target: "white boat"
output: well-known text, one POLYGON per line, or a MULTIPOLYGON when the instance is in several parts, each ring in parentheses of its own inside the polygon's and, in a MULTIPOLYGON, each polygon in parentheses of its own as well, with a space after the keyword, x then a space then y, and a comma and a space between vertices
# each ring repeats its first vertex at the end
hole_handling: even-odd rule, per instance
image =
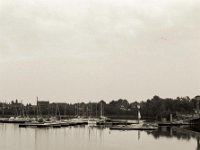
POLYGON ((12 117, 8 118, 6 121, 5 119, 5 123, 23 123, 31 121, 30 120, 30 118, 16 117, 12 117))
POLYGON ((100 119, 96 118, 89 118, 88 121, 88 125, 96 125, 98 121, 99 123, 100 119))

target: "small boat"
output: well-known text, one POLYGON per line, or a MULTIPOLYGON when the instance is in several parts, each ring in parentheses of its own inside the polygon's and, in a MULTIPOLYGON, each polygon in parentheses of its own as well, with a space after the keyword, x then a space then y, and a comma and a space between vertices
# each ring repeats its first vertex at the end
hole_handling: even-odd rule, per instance
POLYGON ((48 123, 50 127, 56 128, 60 128, 61 126, 60 122, 51 122, 53 123, 48 123))
POLYGON ((20 123, 24 123, 30 121, 28 118, 16 117, 12 117, 4 119, 3 120, 2 118, 0 122, 3 123, 18 123, 16 124, 20 123))
POLYGON ((88 125, 97 125, 97 124, 100 120, 101 119, 95 118, 89 118, 88 121, 88 125))
POLYGON ((69 125, 69 123, 65 121, 61 121, 60 123, 61 127, 68 127, 69 125))
POLYGON ((50 127, 50 123, 44 122, 46 121, 42 118, 37 118, 37 119, 30 122, 27 122, 23 124, 19 124, 19 127, 30 127, 45 128, 50 127))
POLYGON ((74 125, 83 125, 88 124, 88 120, 86 118, 78 117, 76 118, 75 118, 68 120, 63 120, 65 121, 69 123, 69 124, 73 126, 74 125))

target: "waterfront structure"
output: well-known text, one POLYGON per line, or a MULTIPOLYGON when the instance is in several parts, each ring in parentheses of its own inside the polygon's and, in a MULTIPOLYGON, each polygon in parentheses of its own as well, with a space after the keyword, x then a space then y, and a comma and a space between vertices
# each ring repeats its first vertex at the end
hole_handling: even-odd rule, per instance
POLYGON ((200 96, 199 94, 198 97, 197 95, 194 99, 196 100, 196 106, 197 114, 200 115, 199 108, 200 96))
POLYGON ((38 101, 37 99, 37 114, 41 116, 44 115, 48 115, 49 113, 49 103, 50 105, 49 101, 38 101))

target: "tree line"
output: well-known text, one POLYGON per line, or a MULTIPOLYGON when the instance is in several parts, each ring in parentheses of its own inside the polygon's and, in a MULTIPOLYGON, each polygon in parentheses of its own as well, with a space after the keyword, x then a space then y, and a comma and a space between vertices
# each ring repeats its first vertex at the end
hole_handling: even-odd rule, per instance
POLYGON ((113 100, 107 104, 104 100, 97 102, 83 103, 85 102, 71 104, 69 103, 47 103, 43 105, 37 105, 27 104, 25 105, 17 101, 13 101, 10 103, 0 103, 0 112, 1 116, 34 116, 38 115, 45 116, 72 116, 97 117, 101 115, 112 117, 124 117, 137 118, 138 110, 137 106, 140 105, 140 111, 142 118, 147 119, 154 119, 158 120, 164 117, 168 118, 170 113, 176 116, 179 114, 196 114, 196 109, 197 101, 188 97, 178 97, 174 99, 170 98, 161 98, 158 96, 154 96, 154 97, 145 101, 137 102, 137 101, 129 103, 128 100, 124 99, 113 100))

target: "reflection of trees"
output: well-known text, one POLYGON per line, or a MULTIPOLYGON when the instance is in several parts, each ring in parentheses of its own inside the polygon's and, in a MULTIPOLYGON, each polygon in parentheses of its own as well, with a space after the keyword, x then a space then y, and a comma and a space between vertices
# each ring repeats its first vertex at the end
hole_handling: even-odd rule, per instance
POLYGON ((200 150, 200 132, 196 132, 200 130, 199 129, 197 126, 191 126, 186 128, 172 127, 162 127, 157 130, 149 132, 148 130, 147 134, 151 135, 156 139, 160 138, 161 137, 165 137, 170 138, 174 137, 178 139, 179 140, 185 140, 189 141, 192 137, 193 138, 197 140, 197 146, 196 150, 200 150))
POLYGON ((196 138, 197 140, 197 137, 200 137, 200 133, 194 132, 193 132, 190 130, 185 129, 176 127, 162 127, 158 129, 158 130, 150 132, 147 132, 148 134, 153 136, 156 140, 157 139, 161 137, 165 137, 169 138, 174 137, 178 139, 179 140, 190 140, 192 138, 196 138))
POLYGON ((172 127, 162 127, 157 130, 153 131, 147 131, 148 136, 149 135, 151 135, 156 139, 157 139, 161 137, 165 137, 170 138, 174 137, 178 139, 179 140, 185 140, 189 141, 192 137, 193 138, 197 140, 197 146, 196 150, 200 150, 200 132, 196 132, 200 130, 199 129, 197 126, 191 126, 186 128, 182 129, 184 128, 172 127))
POLYGON ((196 150, 200 150, 200 137, 198 135, 197 140, 197 146, 196 150))

